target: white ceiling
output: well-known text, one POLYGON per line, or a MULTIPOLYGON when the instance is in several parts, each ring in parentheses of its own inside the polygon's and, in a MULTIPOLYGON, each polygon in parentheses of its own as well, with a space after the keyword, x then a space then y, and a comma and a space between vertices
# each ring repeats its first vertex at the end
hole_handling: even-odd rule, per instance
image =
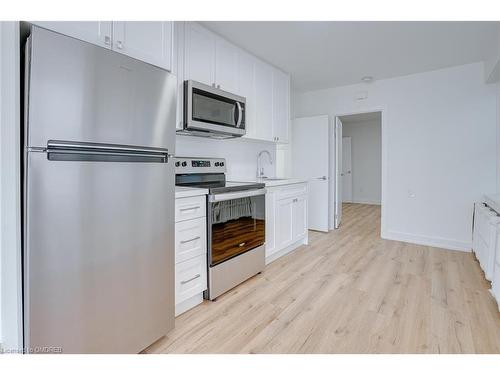
POLYGON ((252 53, 291 74, 293 88, 303 91, 359 83, 363 76, 372 76, 376 79, 381 79, 416 73, 475 62, 482 61, 489 56, 498 37, 500 28, 498 22, 329 22, 312 22, 219 21, 215 22, 202 22, 205 26, 252 53))
POLYGON ((381 121, 381 113, 379 112, 372 112, 368 113, 361 113, 352 115, 340 116, 340 118, 343 124, 347 124, 360 123, 371 121, 381 121))

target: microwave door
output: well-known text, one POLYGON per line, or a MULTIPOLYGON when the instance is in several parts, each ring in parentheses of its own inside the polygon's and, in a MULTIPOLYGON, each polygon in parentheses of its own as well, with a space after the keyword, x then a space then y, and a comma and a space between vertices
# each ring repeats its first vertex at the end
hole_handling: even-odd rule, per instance
POLYGON ((198 130, 210 133, 224 134, 234 136, 240 136, 245 135, 243 107, 241 103, 246 99, 197 82, 191 81, 187 81, 186 89, 186 118, 187 120, 185 125, 187 130, 198 130))

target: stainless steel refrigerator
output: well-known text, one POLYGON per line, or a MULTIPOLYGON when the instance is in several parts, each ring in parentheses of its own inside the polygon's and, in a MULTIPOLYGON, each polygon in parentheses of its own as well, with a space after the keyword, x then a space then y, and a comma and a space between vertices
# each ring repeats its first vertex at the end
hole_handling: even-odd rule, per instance
POLYGON ((138 353, 174 327, 174 169, 170 156, 174 154, 175 138, 176 78, 167 71, 100 47, 33 26, 26 47, 25 65, 24 220, 23 269, 24 332, 25 348, 32 352, 94 353, 138 353))

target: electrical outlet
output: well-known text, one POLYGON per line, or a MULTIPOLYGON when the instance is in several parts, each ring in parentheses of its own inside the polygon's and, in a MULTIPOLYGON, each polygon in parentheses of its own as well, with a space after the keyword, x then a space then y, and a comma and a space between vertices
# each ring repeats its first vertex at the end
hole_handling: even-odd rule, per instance
POLYGON ((416 196, 415 192, 411 190, 408 190, 408 198, 415 198, 416 196))

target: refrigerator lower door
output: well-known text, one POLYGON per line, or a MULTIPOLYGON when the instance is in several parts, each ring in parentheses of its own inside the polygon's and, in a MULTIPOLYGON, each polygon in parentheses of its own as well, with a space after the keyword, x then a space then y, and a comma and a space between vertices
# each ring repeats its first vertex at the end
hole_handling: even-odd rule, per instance
POLYGON ((138 353, 174 327, 174 178, 173 163, 147 162, 107 162, 48 160, 46 152, 28 152, 27 161, 24 271, 25 347, 32 352, 53 351, 67 353, 138 353))

